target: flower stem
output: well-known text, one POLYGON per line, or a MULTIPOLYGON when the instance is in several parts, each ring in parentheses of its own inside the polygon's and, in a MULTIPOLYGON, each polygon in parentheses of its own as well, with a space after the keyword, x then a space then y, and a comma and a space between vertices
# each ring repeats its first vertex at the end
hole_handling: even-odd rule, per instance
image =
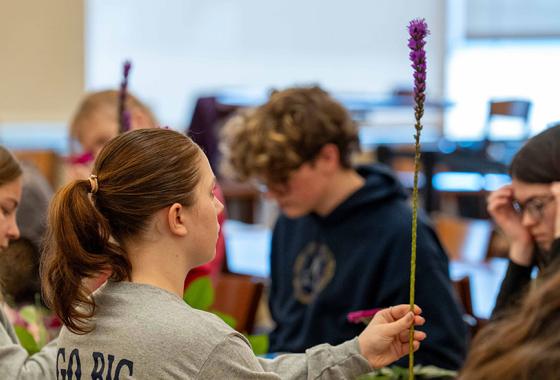
MULTIPOLYGON (((420 136, 422 127, 418 119, 416 125, 415 144, 414 167, 414 176, 412 202, 413 203, 412 214, 412 244, 411 251, 410 274, 410 310, 414 312, 415 292, 416 253, 417 231, 418 194, 418 181, 420 161, 420 136)), ((409 334, 409 380, 414 379, 414 324, 410 327, 409 334)))
MULTIPOLYGON (((415 295, 416 251, 417 235, 418 193, 418 180, 420 165, 420 138, 422 127, 421 121, 424 111, 424 106, 426 83, 426 54, 424 49, 425 43, 425 38, 429 33, 425 19, 415 19, 410 22, 408 28, 410 36, 408 41, 408 45, 411 50, 409 57, 412 62, 412 67, 414 70, 414 78, 415 126, 416 134, 414 135, 415 141, 414 170, 414 178, 412 202, 412 233, 410 275, 410 310, 414 313, 415 295)), ((414 324, 412 324, 409 331, 409 380, 414 380, 414 324)))

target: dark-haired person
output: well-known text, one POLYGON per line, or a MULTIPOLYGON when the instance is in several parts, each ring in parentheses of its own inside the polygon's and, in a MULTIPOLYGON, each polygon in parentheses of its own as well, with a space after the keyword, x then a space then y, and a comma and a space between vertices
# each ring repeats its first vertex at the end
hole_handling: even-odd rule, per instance
POLYGON ((558 247, 559 242, 554 243, 558 236, 558 190, 553 194, 554 184, 560 180, 560 125, 548 129, 528 140, 514 157, 510 166, 512 183, 493 192, 488 199, 488 210, 493 219, 509 239, 510 243, 509 257, 510 263, 496 302, 493 317, 498 317, 502 311, 517 304, 531 281, 531 273, 536 266, 542 274, 556 270, 559 263, 558 258, 560 254, 558 247))
MULTIPOLYGON (((52 342, 43 348, 39 353, 29 356, 26 350, 20 345, 14 329, 4 311, 2 303, 0 306, 0 378, 14 380, 56 380, 55 366, 56 342, 52 342)), ((10 241, 18 238, 20 234, 16 221, 16 212, 22 196, 22 170, 19 164, 9 151, 0 146, 0 255, 8 246, 10 241)), ((0 300, 1 298, 1 286, 0 288, 0 300)))
MULTIPOLYGON (((225 125, 223 150, 226 168, 241 180, 258 180, 267 186, 267 195, 277 203, 282 212, 272 232, 270 310, 276 326, 270 335, 270 350, 274 352, 303 352, 310 347, 322 343, 338 344, 358 334, 364 326, 348 323, 347 314, 352 311, 388 307, 392 302, 405 303, 409 296, 410 245, 412 212, 405 191, 389 169, 376 165, 353 168, 350 155, 357 149, 358 136, 355 124, 345 108, 320 88, 292 88, 273 93, 266 104, 232 119, 225 125)), ((448 272, 448 259, 438 239, 424 217, 420 216, 418 223, 417 269, 416 296, 429 322, 424 328, 428 337, 415 357, 417 363, 452 369, 459 368, 464 358, 466 346, 466 329, 453 293, 448 272)))
MULTIPOLYGON (((247 340, 213 314, 191 308, 182 299, 184 278, 191 269, 214 258, 219 229, 218 216, 223 206, 213 193, 216 181, 206 157, 198 146, 187 137, 171 130, 153 128, 136 130, 119 135, 105 145, 97 157, 90 180, 75 180, 56 193, 49 209, 47 242, 41 269, 43 285, 47 301, 64 324, 58 340, 57 376, 80 373, 94 378, 183 379, 297 379, 304 378, 351 379, 376 367, 386 366, 407 352, 409 327, 424 321, 417 306, 413 314, 406 304, 384 309, 360 335, 338 346, 322 345, 308 350, 306 354, 281 356, 272 361, 255 357, 247 340), (110 268, 111 278, 91 296, 83 280, 104 268, 110 268)), ((426 334, 417 331, 413 344, 417 349, 426 334)))

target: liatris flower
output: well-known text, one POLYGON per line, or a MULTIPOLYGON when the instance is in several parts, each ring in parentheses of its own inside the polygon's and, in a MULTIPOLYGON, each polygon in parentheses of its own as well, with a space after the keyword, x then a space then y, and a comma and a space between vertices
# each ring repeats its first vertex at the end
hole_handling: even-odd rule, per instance
MULTIPOLYGON (((412 62, 413 74, 414 79, 415 125, 416 134, 414 135, 415 143, 413 201, 412 236, 410 279, 410 307, 412 311, 414 307, 415 289, 416 253, 417 225, 418 197, 418 179, 420 159, 420 136, 422 128, 421 121, 424 111, 424 106, 426 83, 426 54, 424 48, 426 43, 424 39, 429 33, 425 19, 416 19, 409 22, 408 30, 410 35, 408 42, 408 46, 411 50, 409 57, 412 62)), ((414 325, 410 327, 409 340, 409 380, 414 379, 414 350, 413 346, 414 338, 414 325)))
POLYGON ((408 46, 411 50, 409 57, 412 62, 412 67, 414 70, 414 94, 415 106, 416 130, 420 131, 422 127, 420 122, 424 109, 423 107, 425 98, 426 80, 426 54, 424 48, 426 43, 424 39, 429 33, 425 19, 417 19, 411 21, 408 28, 409 30, 410 37, 408 41, 408 46))
POLYGON ((375 309, 362 310, 351 312, 347 314, 347 318, 348 322, 355 324, 363 323, 368 324, 375 315, 380 309, 378 308, 373 308, 375 309))
POLYGON ((130 130, 130 112, 126 108, 126 99, 128 82, 128 78, 131 67, 131 62, 127 60, 124 62, 123 69, 123 79, 121 83, 119 98, 119 107, 118 111, 119 119, 119 134, 130 130))

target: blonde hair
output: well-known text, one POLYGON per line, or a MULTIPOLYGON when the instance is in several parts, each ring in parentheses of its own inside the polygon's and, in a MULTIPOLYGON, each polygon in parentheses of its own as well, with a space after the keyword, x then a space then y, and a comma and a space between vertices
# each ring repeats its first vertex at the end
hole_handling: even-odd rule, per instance
MULTIPOLYGON (((88 94, 81 102, 70 123, 70 137, 79 140, 81 132, 85 129, 89 121, 97 114, 104 113, 107 118, 113 119, 118 123, 119 92, 115 90, 106 90, 88 94)), ((144 114, 147 118, 152 127, 158 126, 157 121, 150 109, 134 95, 127 93, 126 100, 126 108, 131 111, 137 110, 144 114)))

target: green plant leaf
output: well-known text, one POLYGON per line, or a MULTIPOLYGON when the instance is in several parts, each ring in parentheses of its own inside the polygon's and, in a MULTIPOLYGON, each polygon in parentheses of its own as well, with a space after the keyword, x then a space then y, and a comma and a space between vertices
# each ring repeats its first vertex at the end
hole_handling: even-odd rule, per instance
POLYGON ((187 288, 184 293, 183 297, 184 301, 192 307, 196 309, 207 311, 214 302, 214 289, 211 281, 208 276, 202 276, 193 281, 187 288))
POLYGON ((39 318, 37 309, 33 305, 30 305, 23 307, 19 312, 20 315, 25 322, 29 324, 33 324, 37 322, 38 318, 39 318))
POLYGON ((40 351, 39 350, 38 346, 32 335, 24 328, 20 326, 14 326, 15 332, 21 344, 27 351, 30 356, 40 351))
POLYGON ((220 318, 227 324, 232 328, 235 329, 237 324, 237 322, 235 318, 230 315, 214 310, 210 310, 210 312, 216 315, 220 318))
POLYGON ((246 337, 249 341, 252 347, 253 351, 255 355, 263 355, 267 353, 269 348, 269 339, 268 335, 246 335, 246 337))
POLYGON ((387 375, 379 373, 370 373, 359 377, 358 380, 398 380, 398 378, 396 378, 390 375, 387 375))
POLYGON ((37 343, 38 348, 39 350, 43 347, 48 343, 48 333, 44 323, 41 321, 38 325, 39 339, 37 343))
MULTIPOLYGON (((392 366, 375 370, 358 378, 360 380, 408 380, 408 368, 396 366, 392 366)), ((453 379, 457 377, 457 372, 440 368, 435 366, 428 366, 416 365, 414 368, 414 374, 416 379, 430 379, 434 378, 443 379, 453 379)))
POLYGON ((455 371, 444 369, 434 366, 418 366, 418 369, 415 369, 415 373, 417 373, 425 378, 448 378, 453 379, 459 374, 455 371))

